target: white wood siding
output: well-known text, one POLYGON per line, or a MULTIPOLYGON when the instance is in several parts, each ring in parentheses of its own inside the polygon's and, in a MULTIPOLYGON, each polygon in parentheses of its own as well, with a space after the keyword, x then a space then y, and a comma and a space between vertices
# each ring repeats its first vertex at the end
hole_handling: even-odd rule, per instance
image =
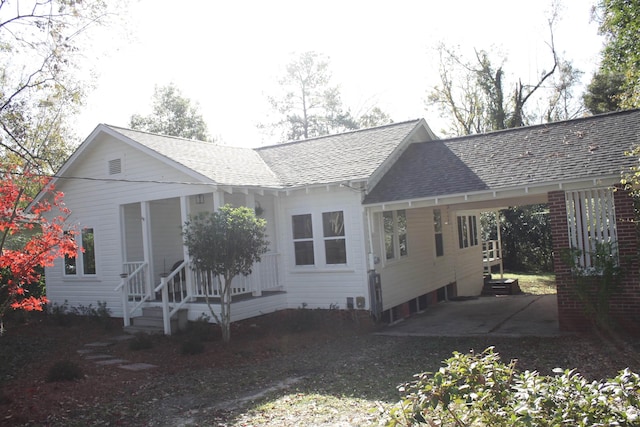
POLYGON ((383 241, 382 213, 375 214, 373 220, 374 232, 372 237, 374 248, 374 254, 381 260, 375 269, 381 275, 383 310, 386 310, 427 293, 434 291, 453 282, 457 283, 458 295, 477 295, 481 292, 482 276, 482 257, 480 245, 462 250, 458 249, 458 238, 455 212, 450 210, 447 206, 440 206, 443 231, 443 242, 444 256, 437 257, 435 251, 433 208, 406 209, 408 256, 392 260, 385 260, 383 241), (480 288, 476 286, 479 282, 480 288))
POLYGON ((126 237, 125 246, 125 253, 122 260, 133 262, 136 261, 144 261, 144 254, 142 228, 142 215, 139 202, 135 204, 124 205, 123 209, 124 221, 124 232, 126 237))
POLYGON ((305 306, 309 308, 328 308, 333 305, 341 309, 346 308, 348 298, 364 297, 369 309, 369 297, 366 268, 365 235, 360 193, 347 188, 328 187, 296 191, 279 199, 278 245, 280 249, 280 271, 287 295, 287 308, 297 308, 305 306), (347 265, 323 265, 324 253, 324 244, 322 238, 322 212, 344 211, 347 258, 347 265), (291 216, 310 213, 314 222, 314 238, 315 266, 296 266, 295 262, 291 216))
MULTIPOLYGON (((58 181, 57 189, 65 193, 65 204, 73 211, 67 222, 79 228, 90 227, 94 228, 97 274, 92 277, 63 277, 63 260, 57 260, 54 266, 46 269, 47 297, 55 304, 63 304, 66 300, 70 306, 95 304, 99 301, 106 301, 114 316, 122 316, 121 295, 114 291, 120 280, 124 258, 121 230, 133 224, 120 225, 120 205, 138 202, 142 200, 155 200, 202 192, 207 186, 180 184, 186 182, 193 182, 193 178, 163 163, 112 138, 103 136, 89 147, 67 172, 67 177, 103 179, 104 180, 64 179, 58 181), (116 158, 122 158, 122 174, 108 175, 108 161, 116 158), (159 183, 153 181, 171 182, 159 183)), ((126 250, 140 250, 132 247, 126 250)))

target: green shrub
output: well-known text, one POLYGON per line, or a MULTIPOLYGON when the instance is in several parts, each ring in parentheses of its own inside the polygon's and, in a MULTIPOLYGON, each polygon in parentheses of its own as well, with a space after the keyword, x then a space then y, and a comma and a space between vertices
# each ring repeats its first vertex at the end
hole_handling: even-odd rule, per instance
POLYGON ((199 340, 191 338, 183 342, 181 348, 181 353, 184 355, 192 355, 202 353, 204 350, 204 344, 199 340))
POLYGON ((389 413, 388 426, 436 425, 441 426, 549 426, 569 425, 576 426, 608 425, 625 426, 639 425, 640 419, 640 376, 627 370, 621 371, 617 377, 603 382, 589 382, 573 370, 556 370, 556 376, 541 376, 536 372, 517 373, 514 360, 507 365, 501 362, 498 355, 490 347, 481 354, 455 354, 434 374, 420 373, 415 381, 400 387, 403 398, 389 413))
POLYGON ((139 333, 134 336, 134 338, 129 341, 129 350, 136 351, 153 348, 153 341, 150 335, 143 333, 139 333))
POLYGON ((72 380, 80 379, 84 377, 84 375, 80 367, 77 363, 68 360, 64 360, 55 363, 49 370, 46 379, 47 382, 74 381, 72 380))

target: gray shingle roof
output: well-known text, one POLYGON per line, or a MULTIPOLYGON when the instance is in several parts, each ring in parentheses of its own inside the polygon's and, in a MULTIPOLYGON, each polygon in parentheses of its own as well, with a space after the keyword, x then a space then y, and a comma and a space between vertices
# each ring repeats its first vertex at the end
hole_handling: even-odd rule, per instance
POLYGON ((415 143, 409 146, 389 171, 365 198, 364 203, 369 204, 425 198, 487 190, 498 190, 513 187, 619 175, 623 170, 638 163, 636 159, 624 155, 625 151, 640 143, 640 110, 632 110, 548 124, 506 130, 443 140, 415 143))
POLYGON ((259 154, 281 180, 283 186, 287 187, 331 183, 369 178, 373 173, 417 126, 420 120, 413 120, 384 126, 276 145, 256 149, 259 154))
POLYGON ((237 186, 247 186, 280 187, 280 180, 253 149, 247 148, 225 146, 204 142, 154 134, 110 126, 113 130, 174 161, 194 171, 211 179, 218 184, 237 186))
POLYGON ((256 149, 224 146, 203 142, 154 134, 111 126, 109 128, 171 160, 211 179, 218 184, 236 186, 257 186, 269 188, 288 188, 298 186, 325 184, 355 180, 368 179, 376 170, 419 124, 421 120, 414 120, 384 126, 270 146, 256 149))

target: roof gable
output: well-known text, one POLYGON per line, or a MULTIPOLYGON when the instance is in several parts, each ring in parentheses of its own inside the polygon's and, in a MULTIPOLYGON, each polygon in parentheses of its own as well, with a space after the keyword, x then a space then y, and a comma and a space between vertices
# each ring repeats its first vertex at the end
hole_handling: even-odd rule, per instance
POLYGON ((280 179, 283 187, 291 187, 370 179, 372 175, 407 138, 421 124, 426 127, 424 120, 413 120, 374 128, 360 130, 259 148, 255 150, 280 179))
POLYGON ((253 149, 247 148, 225 146, 199 141, 154 134, 112 126, 108 127, 139 144, 159 154, 169 160, 177 163, 210 179, 216 184, 236 186, 251 186, 278 187, 280 183, 275 175, 253 149))
POLYGON ((412 144, 365 198, 364 203, 370 204, 435 197, 446 195, 495 190, 583 179, 599 179, 605 177, 619 177, 622 171, 637 162, 623 153, 640 142, 640 109, 567 121, 434 141, 412 144))

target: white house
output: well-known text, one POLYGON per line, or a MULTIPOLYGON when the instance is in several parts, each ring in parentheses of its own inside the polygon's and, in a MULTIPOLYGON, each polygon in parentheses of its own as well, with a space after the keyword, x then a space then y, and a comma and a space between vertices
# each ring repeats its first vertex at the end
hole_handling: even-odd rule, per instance
MULTIPOLYGON (((620 179, 620 171, 634 162, 622 153, 639 141, 640 112, 634 111, 439 141, 423 119, 254 149, 230 147, 152 134, 100 124, 61 168, 54 182, 72 213, 69 223, 82 231, 77 259, 61 260, 46 270, 47 296, 52 302, 74 306, 106 301, 114 316, 123 317, 125 325, 141 317, 143 308, 163 306, 166 332, 169 318, 181 310, 193 321, 208 311, 203 295, 217 296, 210 279, 191 269, 180 233, 189 216, 227 204, 249 206, 266 220, 270 247, 250 277, 234 279, 232 321, 240 320, 283 309, 305 307, 367 310, 390 321, 448 297, 479 295, 483 285, 483 251, 479 236, 479 212, 521 204, 549 202, 556 193, 573 197, 576 191, 607 190, 620 179)), ((566 225, 573 217, 566 211, 562 213, 566 225)), ((605 201, 614 197, 605 191, 601 196, 605 201)))

